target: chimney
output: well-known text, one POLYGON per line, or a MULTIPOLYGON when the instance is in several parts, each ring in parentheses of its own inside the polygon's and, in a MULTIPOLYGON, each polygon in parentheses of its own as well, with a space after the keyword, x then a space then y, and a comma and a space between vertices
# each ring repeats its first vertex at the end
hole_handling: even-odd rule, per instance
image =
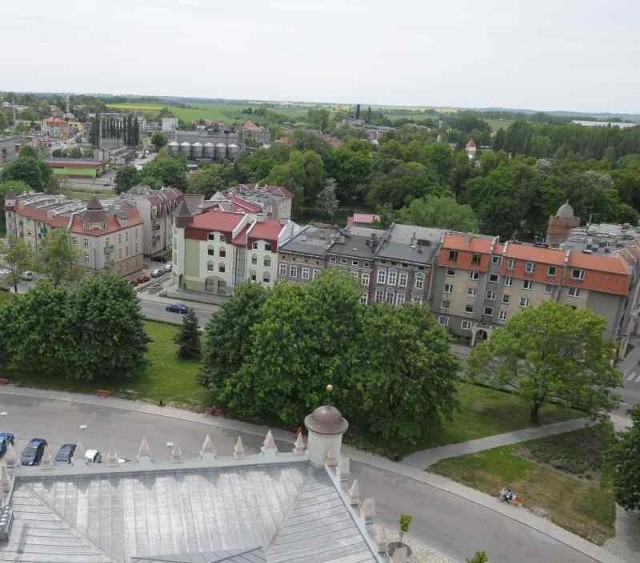
POLYGON ((306 417, 304 422, 308 432, 308 443, 307 450, 311 463, 318 467, 322 467, 325 463, 330 450, 333 457, 339 461, 341 456, 341 451, 342 437, 348 428, 348 421, 344 419, 340 411, 331 405, 327 404, 319 407, 306 417))

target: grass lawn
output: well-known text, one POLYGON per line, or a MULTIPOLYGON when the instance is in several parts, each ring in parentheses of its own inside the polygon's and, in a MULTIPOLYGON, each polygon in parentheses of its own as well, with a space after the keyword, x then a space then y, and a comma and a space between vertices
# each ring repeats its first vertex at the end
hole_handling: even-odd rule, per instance
MULTIPOLYGON (((441 428, 435 428, 427 438, 415 446, 397 444, 390 447, 387 441, 377 437, 354 436, 349 440, 351 444, 364 447, 391 458, 404 456, 415 451, 447 444, 458 443, 470 440, 530 427, 528 407, 526 403, 516 395, 488 388, 460 382, 458 389, 458 397, 460 408, 450 421, 445 421, 441 428)), ((540 424, 547 424, 581 416, 579 412, 552 404, 542 407, 540 414, 540 424)))
POLYGON ((609 469, 605 469, 602 455, 604 443, 598 430, 589 428, 547 438, 494 449, 474 454, 443 460, 431 466, 428 471, 443 475, 492 495, 497 495, 502 487, 509 486, 518 494, 522 495, 525 507, 537 513, 548 516, 553 522, 572 532, 600 545, 604 543, 615 534, 615 507, 614 494, 610 485, 611 473, 609 469))

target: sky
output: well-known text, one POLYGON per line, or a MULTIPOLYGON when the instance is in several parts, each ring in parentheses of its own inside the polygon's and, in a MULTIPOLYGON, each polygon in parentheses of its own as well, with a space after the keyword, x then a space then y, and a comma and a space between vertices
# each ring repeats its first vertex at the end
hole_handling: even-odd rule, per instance
POLYGON ((409 106, 498 107, 525 109, 640 113, 640 39, 640 2, 633 0, 262 0, 23 0, 4 4, 0 24, 0 90, 154 95, 409 106))

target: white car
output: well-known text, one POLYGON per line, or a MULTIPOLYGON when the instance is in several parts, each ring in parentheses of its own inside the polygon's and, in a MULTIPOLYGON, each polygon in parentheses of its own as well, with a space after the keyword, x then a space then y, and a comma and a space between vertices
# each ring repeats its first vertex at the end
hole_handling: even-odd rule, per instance
POLYGON ((171 272, 172 270, 172 264, 170 263, 166 263, 163 268, 165 272, 171 272))
POLYGON ((21 273, 21 278, 26 281, 31 281, 35 279, 35 276, 33 272, 29 271, 25 271, 21 273))

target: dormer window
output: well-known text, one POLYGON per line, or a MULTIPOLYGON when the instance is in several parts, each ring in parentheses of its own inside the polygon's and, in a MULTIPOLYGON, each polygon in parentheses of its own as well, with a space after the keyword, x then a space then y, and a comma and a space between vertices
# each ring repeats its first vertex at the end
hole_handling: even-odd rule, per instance
POLYGON ((576 269, 574 268, 571 275, 572 279, 577 280, 583 280, 585 276, 585 271, 580 269, 576 269))

